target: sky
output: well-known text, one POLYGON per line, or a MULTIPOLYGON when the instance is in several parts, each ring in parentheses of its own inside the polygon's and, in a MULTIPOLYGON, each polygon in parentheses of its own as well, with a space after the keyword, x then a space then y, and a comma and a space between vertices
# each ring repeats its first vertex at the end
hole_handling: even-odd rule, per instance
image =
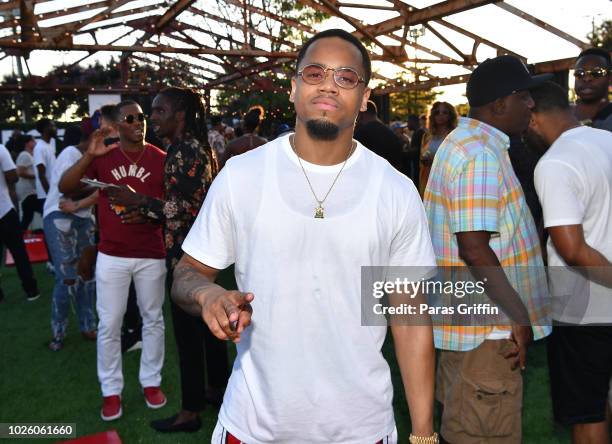
MULTIPOLYGON (((513 15, 492 4, 447 17, 448 21, 527 57, 527 63, 533 63, 576 56, 581 51, 577 46, 513 15)), ((506 0, 507 3, 539 18, 581 40, 586 41, 586 37, 592 26, 612 17, 612 0, 506 0)), ((43 75, 55 65, 63 63, 70 63, 82 57, 84 53, 33 51, 27 64, 32 74, 43 75)), ((347 8, 343 11, 370 25, 392 17, 395 13, 384 11, 367 12, 356 8, 347 8)), ((465 103, 465 84, 438 88, 443 94, 437 98, 454 104, 465 103)), ((418 43, 450 56, 455 54, 428 30, 418 39, 418 43)), ((433 28, 444 30, 444 35, 463 52, 471 53, 472 40, 432 23, 433 28)), ((55 0, 35 5, 37 14, 56 8, 89 3, 88 0, 55 0)), ((460 74, 470 74, 468 70, 458 67, 449 68, 435 63, 430 68, 430 74, 441 76, 460 74)), ((374 62, 374 69, 386 76, 395 77, 400 69, 385 63, 374 62)), ((126 28, 100 31, 96 35, 100 42, 107 42, 120 35, 126 28)), ((339 27, 352 31, 352 27, 340 19, 334 18, 317 26, 319 30, 335 27, 339 27)), ((12 56, 0 61, 0 76, 12 72, 16 67, 12 56)), ((476 54, 479 62, 497 54, 489 48, 481 44, 476 54)), ((164 4, 161 0, 137 0, 126 5, 123 10, 142 5, 164 4)), ((419 8, 426 7, 441 0, 411 0, 410 5, 419 8)), ((112 53, 99 53, 87 59, 89 64, 98 59, 106 61, 112 53)), ((408 55, 429 58, 433 57, 408 46, 408 55)), ((352 3, 363 3, 389 5, 385 0, 352 0, 352 3)), ((214 3, 209 0, 199 0, 200 7, 215 8, 214 3)), ((41 21, 41 26, 51 26, 58 23, 57 19, 41 21)), ((130 44, 137 37, 136 33, 117 44, 130 44)), ((200 18, 199 24, 204 32, 209 25, 200 18)), ((90 36, 82 36, 74 41, 92 41, 90 36)), ((90 16, 93 12, 83 13, 83 17, 90 16)), ((392 43, 391 39, 382 39, 386 43, 392 43)), ((160 10, 153 9, 148 13, 153 13, 160 10)), ((256 5, 259 0, 253 0, 256 5)))

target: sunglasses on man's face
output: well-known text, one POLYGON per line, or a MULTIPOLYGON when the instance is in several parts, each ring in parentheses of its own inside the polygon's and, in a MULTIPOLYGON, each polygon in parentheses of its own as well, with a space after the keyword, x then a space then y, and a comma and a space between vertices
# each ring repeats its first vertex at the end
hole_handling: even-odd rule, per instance
POLYGON ((315 85, 323 83, 327 76, 327 71, 332 71, 334 82, 340 87, 344 89, 353 89, 360 83, 365 83, 365 80, 354 69, 347 67, 334 68, 321 66, 313 63, 302 68, 302 70, 298 71, 297 75, 301 77, 304 82, 311 85, 315 85))
POLYGON ((443 115, 448 115, 450 114, 448 110, 444 109, 438 109, 433 111, 433 115, 440 115, 445 114, 443 115))
POLYGON ((574 70, 574 77, 578 79, 582 79, 588 75, 594 78, 602 78, 608 75, 609 70, 605 68, 600 67, 596 67, 590 70, 578 69, 574 70))
POLYGON ((143 113, 139 113, 135 115, 132 114, 126 115, 123 119, 126 123, 131 124, 137 119, 140 123, 145 121, 145 116, 143 113))

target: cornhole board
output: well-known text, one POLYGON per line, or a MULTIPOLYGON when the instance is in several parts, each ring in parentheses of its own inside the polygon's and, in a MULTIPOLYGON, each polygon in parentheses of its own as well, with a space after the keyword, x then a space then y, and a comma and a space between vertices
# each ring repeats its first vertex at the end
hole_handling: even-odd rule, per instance
POLYGON ((123 444, 116 430, 112 430, 92 435, 85 436, 70 440, 60 442, 63 444, 123 444))
MULTIPOLYGON (((24 235, 24 242, 30 263, 34 263, 45 262, 49 260, 48 254, 44 240, 44 235, 27 232, 24 235)), ((5 262, 6 266, 14 266, 14 259, 8 249, 6 249, 6 253, 5 262)))

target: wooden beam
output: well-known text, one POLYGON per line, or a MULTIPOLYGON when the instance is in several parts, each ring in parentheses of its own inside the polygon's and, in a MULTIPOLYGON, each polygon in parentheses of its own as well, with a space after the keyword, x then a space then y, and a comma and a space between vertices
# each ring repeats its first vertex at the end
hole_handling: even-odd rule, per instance
POLYGON ((12 0, 14 1, 10 1, 0 4, 0 11, 4 11, 9 10, 19 9, 19 0, 12 0))
MULTIPOLYGON (((172 29, 179 30, 183 31, 187 29, 195 31, 200 33, 207 34, 211 34, 219 37, 224 39, 228 39, 228 37, 217 34, 186 22, 176 20, 170 27, 172 29)), ((297 49, 295 44, 291 42, 287 41, 283 41, 273 36, 264 33, 263 37, 273 42, 285 45, 295 50, 297 49)))
POLYGON ((396 8, 392 6, 386 6, 367 4, 352 3, 342 2, 336 2, 337 6, 341 8, 349 8, 368 9, 381 10, 396 11, 396 8))
MULTIPOLYGON (((307 33, 311 34, 315 34, 316 32, 314 29, 295 20, 278 15, 260 8, 254 6, 249 3, 246 7, 248 11, 270 18, 278 22, 294 28, 299 29, 307 33)), ((243 7, 243 4, 241 0, 225 0, 226 3, 239 7, 243 7)))
POLYGON ((590 45, 586 42, 582 41, 567 33, 535 17, 507 3, 502 2, 495 5, 500 8, 517 16, 549 32, 573 44, 582 49, 587 49, 590 45))
MULTIPOLYGON (((138 46, 141 45, 150 39, 153 35, 162 31, 170 23, 174 21, 177 16, 194 3, 195 0, 178 0, 166 10, 166 12, 134 43, 138 46)), ((121 55, 121 59, 126 58, 129 54, 125 53, 121 55)))
POLYGON ((408 91, 423 90, 428 90, 435 87, 449 85, 465 83, 469 77, 469 73, 465 75, 458 75, 446 78, 431 78, 429 80, 411 83, 404 85, 383 87, 373 90, 373 95, 381 95, 408 91))
POLYGON ((245 77, 275 68, 283 65, 287 63, 292 61, 292 59, 279 59, 277 60, 260 63, 234 73, 228 74, 224 76, 218 78, 209 83, 209 86, 215 86, 227 83, 236 81, 245 77))
POLYGON ((568 70, 573 69, 576 61, 576 57, 568 58, 537 63, 533 65, 533 70, 534 74, 540 74, 549 73, 560 72, 568 70))
POLYGON ((176 19, 176 17, 193 4, 196 0, 179 0, 168 8, 168 9, 156 23, 155 26, 157 30, 163 29, 176 19))
POLYGON ((384 21, 367 27, 368 32, 374 35, 378 35, 387 34, 407 26, 413 26, 425 23, 429 21, 439 19, 449 15, 469 10, 501 0, 446 0, 428 7, 412 12, 406 17, 401 16, 384 21))
MULTIPOLYGON (((108 7, 108 0, 101 0, 97 1, 93 1, 85 5, 62 8, 44 13, 40 14, 36 16, 39 21, 47 20, 78 13, 92 10, 104 7, 108 7)), ((6 22, 2 22, 0 25, 0 30, 8 27, 12 27, 12 25, 6 22)))
MULTIPOLYGON (((129 35, 135 31, 136 31, 136 29, 132 29, 130 30, 116 38, 110 42, 108 44, 112 45, 123 38, 127 37, 129 35)), ((94 54, 96 54, 94 52, 90 52, 89 54, 83 57, 70 65, 71 67, 77 65, 85 60, 94 54)))
POLYGON ((133 52, 152 53, 156 54, 165 53, 194 54, 205 54, 221 56, 283 58, 294 58, 298 56, 295 52, 287 51, 278 51, 272 52, 260 50, 229 50, 206 48, 183 48, 171 47, 163 45, 147 47, 141 46, 107 45, 73 44, 46 42, 19 42, 12 40, 0 41, 0 48, 60 51, 88 51, 133 52))
POLYGON ((314 0, 299 0, 300 3, 311 7, 312 8, 331 15, 336 16, 347 22, 364 36, 380 48, 392 59, 399 58, 400 54, 395 52, 379 41, 376 37, 367 30, 365 25, 358 20, 343 13, 336 4, 329 0, 319 0, 321 4, 314 0))
POLYGON ((424 26, 429 30, 452 50, 458 55, 465 61, 467 61, 468 57, 468 56, 464 54, 452 43, 428 23, 425 23, 424 26))
MULTIPOLYGON (((272 69, 275 67, 281 66, 294 59, 290 58, 287 59, 279 59, 260 63, 244 67, 239 67, 235 64, 224 62, 226 63, 217 63, 225 66, 228 71, 231 70, 236 72, 228 73, 230 74, 216 72, 206 68, 200 67, 199 68, 217 75, 222 75, 219 77, 210 81, 207 87, 212 87, 226 83, 232 82, 264 71, 272 69)), ((169 38, 177 38, 174 35, 169 38)), ((203 60, 199 56, 198 59, 203 60)))
MULTIPOLYGON (((197 41, 192 37, 187 35, 181 30, 174 29, 178 26, 176 23, 172 25, 172 29, 166 29, 166 37, 180 41, 184 43, 192 45, 198 47, 211 48, 210 46, 203 43, 197 41), (175 34, 169 34, 168 31, 174 31, 180 33, 180 37, 175 34)), ((216 61, 212 61, 201 56, 196 58, 217 65, 223 65, 228 70, 241 69, 236 67, 235 63, 224 60, 216 61)), ((221 38, 228 38, 209 31, 208 34, 212 34, 221 38)), ((222 73, 210 71, 211 72, 218 75, 224 75, 227 73, 223 72, 222 73)), ((181 23, 179 27, 187 26, 187 24, 181 23)), ((264 51, 260 49, 255 47, 250 49, 264 51)))
MULTIPOLYGON (((445 61, 451 64, 459 63, 460 64, 465 62, 462 60, 457 60, 449 57, 445 55, 415 42, 407 42, 404 46, 409 46, 439 58, 441 61, 445 61)), ((402 38, 392 33, 385 36, 400 42, 402 42, 402 38)))
POLYGON ((20 0, 20 36, 22 41, 36 41, 40 39, 40 31, 36 17, 34 13, 35 2, 32 0, 20 0))
MULTIPOLYGON (((373 94, 378 95, 399 92, 430 89, 439 86, 441 86, 466 83, 471 74, 462 74, 444 78, 433 78, 429 80, 420 82, 397 86, 381 87, 373 91, 373 94)), ((560 72, 573 68, 575 62, 575 58, 562 59, 538 63, 529 65, 534 73, 537 74, 560 72)))
MULTIPOLYGON (((159 16, 159 15, 154 14, 147 17, 137 17, 129 18, 125 19, 125 26, 130 26, 133 28, 132 31, 140 31, 147 28, 151 26, 150 20, 155 18, 159 16)), ((119 24, 114 23, 112 24, 97 25, 85 31, 79 31, 73 35, 77 36, 82 35, 89 34, 94 31, 98 31, 111 28, 116 28, 119 26, 123 26, 123 23, 119 24)))
MULTIPOLYGON (((0 85, 0 95, 11 95, 27 93, 31 93, 35 95, 53 95, 58 93, 69 94, 110 94, 125 94, 154 95, 159 92, 159 87, 155 86, 131 86, 123 87, 119 86, 97 87, 91 87, 83 85, 66 85, 44 86, 36 85, 20 84, 18 85, 0 85)), ((239 90, 234 86, 222 86, 220 85, 211 87, 206 84, 198 84, 194 89, 199 91, 210 90, 239 90)), ((277 87, 272 91, 287 93, 287 88, 277 87)))
POLYGON ((101 87, 92 87, 80 84, 76 85, 55 85, 51 86, 29 85, 24 83, 19 85, 0 85, 0 94, 18 94, 28 92, 37 95, 42 95, 55 94, 59 92, 81 94, 88 93, 104 93, 102 94, 114 93, 152 94, 157 92, 157 88, 145 86, 138 87, 134 86, 122 87, 115 86, 101 87))
MULTIPOLYGON (((443 19, 436 20, 434 22, 474 40, 479 43, 483 43, 492 48, 496 49, 499 54, 512 54, 525 62, 526 58, 504 47, 470 32, 443 19)), ((398 0, 391 0, 403 17, 407 17, 411 14, 418 12, 420 9, 398 0)), ((417 46, 418 49, 440 58, 443 59, 453 60, 444 55, 431 50, 432 49, 417 46)), ((472 53, 469 60, 465 61, 468 62, 475 63, 474 53, 472 53)), ((399 40, 399 36, 392 34, 386 36, 399 40)), ((409 27, 404 27, 404 35, 408 28, 409 27)), ((415 46, 415 43, 411 43, 411 46, 415 46)))
POLYGON ((478 43, 482 43, 494 49, 496 49, 499 54, 508 54, 513 55, 519 58, 525 62, 527 58, 500 45, 468 31, 443 19, 438 19, 440 20, 435 20, 435 22, 445 27, 463 35, 471 38, 478 43))
MULTIPOLYGON (((223 17, 218 16, 198 9, 194 7, 192 7, 188 10, 193 13, 212 20, 217 22, 226 24, 238 30, 242 29, 238 27, 237 23, 223 17)), ((256 35, 274 42, 278 42, 278 39, 270 35, 255 29, 249 26, 249 32, 256 35)), ((206 30, 197 28, 192 26, 192 29, 201 33, 215 35, 225 40, 229 40, 228 36, 224 36, 211 31, 206 30)), ((282 43, 292 48, 296 46, 287 42, 282 43)), ((245 43, 241 42, 236 40, 236 42, 241 43, 245 43)))
MULTIPOLYGON (((42 37, 42 41, 45 42, 51 39, 57 41, 62 40, 62 37, 72 37, 79 34, 88 33, 94 30, 113 27, 121 26, 121 23, 115 23, 111 25, 102 25, 98 27, 94 27, 85 31, 80 29, 90 24, 88 18, 60 26, 46 27, 41 28, 42 37), (66 28, 77 28, 75 29, 68 29, 66 28)), ((133 10, 129 10, 113 13, 105 12, 103 17, 92 23, 100 21, 134 15, 154 10, 159 8, 159 5, 148 5, 133 10)), ((2 39, 0 41, 11 40, 17 37, 13 35, 2 39)), ((140 17, 134 20, 143 19, 140 17)))
MULTIPOLYGON (((196 73, 192 71, 187 71, 183 69, 179 69, 181 73, 188 77, 190 76, 207 82, 215 79, 212 77, 206 76, 200 73, 196 73)), ((202 69, 201 67, 187 61, 166 56, 162 55, 162 60, 166 60, 173 61, 178 60, 190 66, 190 69, 196 70, 197 69, 202 69)), ((150 59, 136 55, 131 55, 130 58, 145 63, 150 64, 154 64, 159 66, 160 62, 155 60, 150 59)))
MULTIPOLYGON (((434 59, 429 59, 413 58, 408 61, 412 63, 429 64, 442 64, 451 65, 466 66, 471 65, 473 64, 465 61, 453 61, 434 59)), ((474 62, 473 65, 477 64, 478 63, 474 62)))
POLYGON ((107 9, 101 11, 87 19, 81 20, 56 27, 58 32, 56 34, 61 34, 68 33, 72 34, 86 26, 93 23, 111 18, 112 12, 122 6, 130 2, 132 0, 113 0, 115 1, 107 0, 107 9))
MULTIPOLYGON (((228 68, 233 68, 233 65, 225 61, 211 61, 210 59, 206 59, 201 56, 193 55, 189 55, 201 61, 212 64, 216 66, 222 65, 228 68)), ((166 35, 167 38, 173 39, 182 42, 182 43, 193 44, 191 41, 182 37, 173 34, 171 35, 166 35)), ((223 71, 217 71, 213 70, 208 67, 203 67, 199 68, 217 76, 227 74, 223 71)), ((196 41, 194 46, 198 47, 211 48, 210 46, 201 44, 196 41)))

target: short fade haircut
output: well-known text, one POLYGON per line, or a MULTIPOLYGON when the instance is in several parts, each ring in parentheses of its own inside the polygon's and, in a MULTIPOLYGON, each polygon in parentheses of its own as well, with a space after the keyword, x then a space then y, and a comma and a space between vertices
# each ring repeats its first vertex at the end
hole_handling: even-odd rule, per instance
POLYGON ((577 56, 576 62, 581 58, 587 56, 593 56, 600 57, 604 59, 606 63, 606 66, 609 70, 611 67, 611 59, 609 51, 599 47, 592 47, 584 50, 577 56))
POLYGON ((121 109, 126 106, 133 105, 141 106, 135 101, 133 100, 124 100, 119 103, 114 107, 112 120, 116 122, 120 121, 119 116, 120 118, 121 109))
POLYGON ((35 139, 32 135, 26 134, 22 134, 17 137, 16 141, 16 145, 17 151, 21 152, 25 149, 25 145, 32 140, 36 140, 35 139))
POLYGON ((210 119, 212 127, 213 126, 219 125, 222 121, 222 117, 219 115, 212 115, 210 119))
POLYGON ((533 109, 534 113, 558 110, 565 111, 570 109, 570 105, 567 92, 559 85, 551 81, 547 81, 542 84, 534 88, 529 90, 535 105, 533 109))
POLYGON ((252 132, 255 130, 260 123, 260 119, 261 111, 256 108, 249 111, 246 115, 244 119, 244 127, 247 131, 252 132))
POLYGON ((83 139, 83 133, 79 125, 72 125, 67 127, 64 134, 64 143, 68 146, 75 146, 79 144, 83 139))
POLYGON ((115 111, 116 105, 108 104, 107 105, 103 105, 100 109, 100 116, 109 121, 115 121, 115 111))
POLYGON ((298 54, 296 66, 296 71, 299 70, 299 67, 309 47, 319 39, 336 37, 344 40, 352 44, 360 51, 362 58, 362 64, 364 71, 365 86, 366 84, 366 87, 371 77, 371 63, 369 55, 365 47, 361 42, 361 41, 351 34, 341 29, 328 29, 330 30, 323 31, 313 36, 303 44, 298 54))
POLYGON ((43 132, 51 125, 52 121, 51 119, 47 118, 42 118, 36 122, 36 129, 41 136, 42 136, 43 132))

